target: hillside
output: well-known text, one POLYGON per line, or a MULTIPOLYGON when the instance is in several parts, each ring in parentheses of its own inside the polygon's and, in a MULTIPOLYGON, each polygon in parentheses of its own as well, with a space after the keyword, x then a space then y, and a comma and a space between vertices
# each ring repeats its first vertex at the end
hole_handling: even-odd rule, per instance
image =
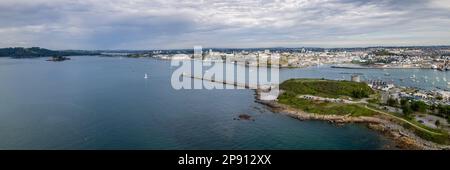
POLYGON ((27 48, 19 47, 16 47, 12 48, 0 48, 0 57, 7 57, 22 58, 39 57, 60 56, 64 56, 85 55, 97 55, 99 54, 95 52, 85 51, 77 51, 73 50, 61 51, 56 51, 37 47, 27 48))
POLYGON ((312 95, 324 97, 335 98, 346 96, 356 98, 361 98, 368 97, 368 95, 375 93, 367 84, 363 83, 354 82, 346 81, 324 80, 318 79, 291 79, 284 82, 280 85, 280 89, 284 90, 284 91, 293 93, 296 95, 312 95))
POLYGON ((347 104, 341 103, 308 100, 298 97, 300 95, 311 95, 329 98, 362 98, 369 97, 370 94, 374 94, 374 91, 364 83, 343 81, 312 79, 292 79, 284 82, 280 85, 280 89, 284 91, 278 98, 278 102, 310 113, 320 114, 339 115, 364 116, 369 116, 377 113, 366 108, 360 104, 347 104))

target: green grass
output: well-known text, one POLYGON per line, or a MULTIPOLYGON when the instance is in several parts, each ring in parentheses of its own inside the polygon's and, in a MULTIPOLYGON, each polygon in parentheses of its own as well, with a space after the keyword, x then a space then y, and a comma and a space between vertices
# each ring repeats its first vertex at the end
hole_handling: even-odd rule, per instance
POLYGON ((280 85, 280 89, 294 93, 298 95, 304 95, 308 94, 323 97, 333 98, 346 97, 354 97, 354 91, 361 91, 369 95, 374 94, 374 91, 364 83, 345 81, 326 80, 318 79, 291 79, 284 82, 280 85))
POLYGON ((413 130, 415 134, 424 139, 427 140, 440 144, 442 144, 446 145, 450 144, 449 138, 449 134, 445 131, 443 130, 430 128, 422 125, 420 126, 426 128, 434 132, 440 133, 438 134, 440 135, 428 133, 426 132, 413 127, 410 125, 405 123, 401 123, 403 127, 413 130))
MULTIPOLYGON (((375 106, 379 101, 375 100, 380 95, 377 94, 364 83, 351 82, 347 81, 340 81, 316 79, 292 79, 284 82, 279 86, 284 92, 278 98, 278 102, 309 113, 332 115, 368 116, 371 116, 379 113, 366 108, 363 104, 349 104, 315 101, 299 98, 298 95, 311 95, 330 98, 346 98, 354 96, 354 90, 361 91, 371 96, 369 102, 368 107, 373 107, 377 110, 375 106)), ((424 139, 441 144, 450 144, 449 135, 446 131, 439 129, 435 129, 427 127, 413 120, 405 119, 408 121, 429 131, 439 133, 439 134, 430 133, 406 123, 399 121, 400 124, 406 128, 411 129, 419 136, 424 139)), ((402 115, 395 113, 388 113, 394 116, 402 118, 402 115)))
POLYGON ((385 112, 397 117, 403 118, 409 122, 420 127, 430 131, 432 132, 439 133, 439 135, 435 134, 432 134, 422 130, 416 128, 406 123, 398 121, 399 124, 404 127, 411 130, 417 135, 422 138, 429 141, 435 142, 435 143, 447 145, 450 144, 449 137, 449 135, 445 130, 432 128, 424 125, 414 120, 410 117, 405 116, 399 113, 385 112))
POLYGON ((355 104, 348 104, 325 102, 312 101, 304 99, 298 98, 299 95, 311 95, 330 98, 348 98, 354 96, 354 91, 363 91, 368 95, 374 94, 374 91, 364 83, 345 81, 341 81, 317 79, 293 79, 283 82, 279 88, 285 91, 278 99, 280 103, 311 113, 319 114, 340 115, 363 116, 370 116, 377 113, 367 109, 363 105, 355 104))
POLYGON ((310 113, 320 114, 337 115, 363 116, 371 116, 377 113, 372 111, 367 109, 363 106, 356 104, 343 104, 337 103, 317 102, 299 98, 293 95, 288 93, 284 93, 278 98, 278 102, 279 102, 304 111, 310 113))
POLYGON ((438 133, 442 133, 443 131, 439 129, 437 129, 430 127, 424 125, 420 123, 415 120, 409 119, 407 119, 408 121, 414 124, 430 131, 438 133))

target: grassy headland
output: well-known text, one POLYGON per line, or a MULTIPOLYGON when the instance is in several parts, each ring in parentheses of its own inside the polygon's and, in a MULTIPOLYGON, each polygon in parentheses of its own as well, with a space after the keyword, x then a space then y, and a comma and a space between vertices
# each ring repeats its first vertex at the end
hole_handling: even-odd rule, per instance
POLYGON ((59 56, 66 56, 87 55, 100 55, 100 53, 91 51, 75 50, 70 50, 56 51, 43 48, 36 47, 28 48, 19 47, 15 47, 13 48, 0 48, 0 57, 4 57, 23 58, 42 57, 59 56))
MULTIPOLYGON (((356 118, 363 117, 370 117, 383 119, 392 122, 410 130, 414 134, 422 138, 439 144, 448 145, 450 142, 448 133, 444 130, 431 128, 425 126, 413 120, 407 116, 383 111, 373 106, 373 102, 378 100, 379 96, 379 93, 371 89, 368 85, 364 83, 345 81, 328 80, 320 79, 291 79, 280 84, 280 88, 283 92, 278 96, 278 103, 294 109, 297 109, 313 115, 347 116, 356 118)), ((391 133, 399 133, 398 130, 391 130, 391 133)), ((389 125, 384 127, 390 127, 389 125)))
POLYGON ((343 115, 360 116, 369 116, 376 113, 366 108, 360 104, 349 104, 321 101, 317 101, 309 100, 298 97, 300 95, 310 95, 328 98, 355 99, 359 99, 367 97, 375 92, 364 83, 345 81, 340 81, 316 79, 292 79, 284 82, 280 85, 280 89, 284 91, 278 98, 279 102, 310 113, 323 114, 343 115))

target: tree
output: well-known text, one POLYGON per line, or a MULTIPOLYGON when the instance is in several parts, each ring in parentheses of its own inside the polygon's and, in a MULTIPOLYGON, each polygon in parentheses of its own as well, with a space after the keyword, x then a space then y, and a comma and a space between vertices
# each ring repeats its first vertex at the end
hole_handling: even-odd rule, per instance
POLYGON ((396 107, 398 105, 398 101, 396 99, 390 98, 387 100, 387 105, 392 107, 396 107))
POLYGON ((409 101, 405 99, 401 99, 400 104, 401 102, 401 106, 403 106, 409 104, 409 101))
POLYGON ((413 114, 413 110, 411 109, 411 105, 409 101, 410 100, 403 99, 402 98, 400 102, 401 106, 402 111, 403 109, 403 114, 408 117, 412 112, 413 114))
POLYGON ((439 120, 436 120, 435 123, 435 124, 438 128, 441 124, 439 120))
POLYGON ((427 104, 425 102, 421 101, 415 101, 411 102, 411 108, 413 111, 420 112, 424 113, 429 108, 427 104))
POLYGON ((413 113, 413 110, 412 110, 410 105, 409 104, 405 104, 407 105, 404 105, 401 107, 403 111, 403 114, 408 117, 409 116, 413 113))
POLYGON ((369 97, 369 93, 366 91, 362 89, 360 89, 352 91, 352 97, 357 98, 364 98, 369 97))
POLYGON ((439 105, 437 106, 438 112, 438 114, 442 116, 442 117, 446 117, 450 119, 450 106, 448 105, 439 105))

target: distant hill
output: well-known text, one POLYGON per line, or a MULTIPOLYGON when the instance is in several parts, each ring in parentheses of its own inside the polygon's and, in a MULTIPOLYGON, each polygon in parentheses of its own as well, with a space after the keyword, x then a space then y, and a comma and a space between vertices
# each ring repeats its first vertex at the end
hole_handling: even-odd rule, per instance
POLYGON ((72 50, 56 51, 43 48, 36 47, 28 48, 19 47, 15 47, 13 48, 0 48, 0 57, 4 57, 25 58, 40 57, 61 56, 65 56, 86 55, 98 55, 100 54, 96 52, 86 51, 72 50))

